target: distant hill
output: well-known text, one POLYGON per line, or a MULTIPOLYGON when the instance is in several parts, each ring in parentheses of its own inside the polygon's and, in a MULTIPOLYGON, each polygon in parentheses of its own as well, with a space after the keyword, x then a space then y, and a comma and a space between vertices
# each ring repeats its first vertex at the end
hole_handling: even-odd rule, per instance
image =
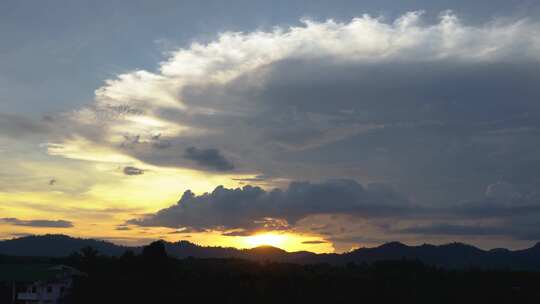
POLYGON ((78 252, 82 247, 90 246, 97 250, 101 253, 106 255, 113 256, 120 255, 130 248, 99 240, 91 239, 74 238, 64 235, 48 235, 38 236, 27 236, 8 240, 0 241, 0 254, 6 255, 17 256, 53 257, 62 257, 67 256, 74 252, 78 252))
MULTIPOLYGON (((237 258, 261 261, 272 261, 304 264, 317 263, 326 263, 340 265, 351 263, 370 263, 383 260, 399 260, 404 259, 419 260, 427 264, 450 268, 524 269, 540 271, 540 243, 528 249, 514 251, 502 248, 486 251, 470 245, 459 243, 454 243, 442 245, 430 245, 410 246, 397 242, 393 242, 370 248, 362 248, 342 254, 317 254, 305 251, 299 252, 289 252, 270 246, 263 246, 250 249, 241 249, 222 247, 206 247, 197 245, 187 241, 172 242, 165 242, 166 249, 169 255, 178 258, 194 257, 199 258, 237 258)), ((118 256, 129 250, 139 253, 142 247, 127 247, 100 240, 75 238, 63 235, 44 235, 42 236, 29 236, 8 240, 0 241, 0 255, 16 256, 53 257, 62 257, 78 251, 82 248, 88 246, 95 248, 103 255, 118 256)))
POLYGON ((470 245, 459 243, 454 243, 436 246, 427 244, 416 246, 408 246, 397 242, 389 243, 373 248, 362 248, 342 255, 337 259, 343 262, 371 262, 379 260, 416 259, 428 264, 449 268, 476 268, 499 269, 517 269, 540 270, 540 243, 528 249, 512 251, 507 249, 499 249, 486 251, 470 245))

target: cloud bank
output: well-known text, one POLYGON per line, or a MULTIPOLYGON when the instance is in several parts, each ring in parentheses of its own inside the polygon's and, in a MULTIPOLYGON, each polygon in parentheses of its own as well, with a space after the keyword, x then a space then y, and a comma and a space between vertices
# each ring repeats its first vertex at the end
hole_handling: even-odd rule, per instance
MULTIPOLYGON (((220 186, 210 193, 196 195, 188 189, 177 204, 146 216, 127 221, 130 225, 181 228, 187 231, 221 231, 224 236, 248 236, 258 231, 287 230, 304 232, 308 229, 312 232, 325 236, 326 240, 337 243, 369 238, 350 235, 351 233, 379 234, 383 237, 414 235, 420 238, 447 237, 505 237, 516 240, 536 240, 540 235, 538 217, 540 213, 540 202, 535 191, 527 193, 522 192, 514 195, 514 201, 502 200, 507 197, 508 192, 501 192, 495 197, 492 188, 500 186, 500 182, 487 186, 484 200, 459 203, 449 207, 418 205, 385 184, 370 184, 364 186, 353 180, 341 179, 318 183, 302 182, 292 182, 285 190, 277 189, 266 191, 261 188, 247 185, 242 188, 228 189, 220 186), (337 216, 337 223, 327 223, 316 216, 337 216), (361 225, 357 228, 351 227, 347 220, 361 225), (339 220, 339 216, 344 216, 344 220, 339 220)), ((515 189, 506 184, 504 189, 515 189)))
POLYGON ((277 189, 266 191, 259 187, 245 186, 243 188, 229 189, 220 186, 210 193, 196 195, 189 190, 185 192, 177 204, 140 219, 133 219, 128 223, 143 226, 159 226, 175 228, 182 227, 200 230, 220 230, 224 231, 238 229, 249 231, 259 229, 271 230, 288 228, 293 226, 300 220, 310 215, 325 214, 346 214, 369 218, 380 217, 404 216, 408 213, 412 212, 413 208, 407 200, 387 187, 382 187, 375 185, 365 187, 353 180, 333 180, 321 183, 292 182, 286 190, 277 189))

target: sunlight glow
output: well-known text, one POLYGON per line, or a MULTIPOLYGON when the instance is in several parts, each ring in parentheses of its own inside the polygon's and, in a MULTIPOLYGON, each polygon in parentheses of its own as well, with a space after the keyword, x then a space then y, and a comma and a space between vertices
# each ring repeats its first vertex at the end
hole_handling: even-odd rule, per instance
POLYGON ((264 233, 262 234, 258 234, 251 236, 247 237, 246 242, 250 247, 256 247, 266 245, 275 247, 279 247, 283 245, 284 242, 286 237, 285 235, 270 233, 264 233))

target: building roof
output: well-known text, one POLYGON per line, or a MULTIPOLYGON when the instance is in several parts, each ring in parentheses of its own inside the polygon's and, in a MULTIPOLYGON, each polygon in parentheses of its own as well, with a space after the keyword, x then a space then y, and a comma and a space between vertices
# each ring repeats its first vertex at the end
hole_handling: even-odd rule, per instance
POLYGON ((71 267, 63 265, 41 264, 0 264, 0 282, 9 282, 13 281, 20 282, 25 282, 46 281, 58 279, 68 276, 80 276, 85 274, 71 267))

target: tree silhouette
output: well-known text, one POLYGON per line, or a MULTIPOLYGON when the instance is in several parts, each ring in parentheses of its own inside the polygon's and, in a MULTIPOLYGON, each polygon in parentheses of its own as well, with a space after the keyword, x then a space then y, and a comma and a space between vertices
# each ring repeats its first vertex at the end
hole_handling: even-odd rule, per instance
POLYGON ((86 246, 81 249, 82 258, 88 260, 92 260, 96 259, 99 254, 99 253, 97 250, 90 246, 86 246))
POLYGON ((142 255, 144 259, 156 261, 158 260, 162 260, 167 259, 167 255, 164 242, 161 240, 153 242, 152 243, 148 245, 143 247, 142 255))
POLYGON ((98 259, 99 253, 97 250, 90 246, 86 246, 81 249, 81 263, 84 271, 86 271, 95 267, 98 263, 98 259))

